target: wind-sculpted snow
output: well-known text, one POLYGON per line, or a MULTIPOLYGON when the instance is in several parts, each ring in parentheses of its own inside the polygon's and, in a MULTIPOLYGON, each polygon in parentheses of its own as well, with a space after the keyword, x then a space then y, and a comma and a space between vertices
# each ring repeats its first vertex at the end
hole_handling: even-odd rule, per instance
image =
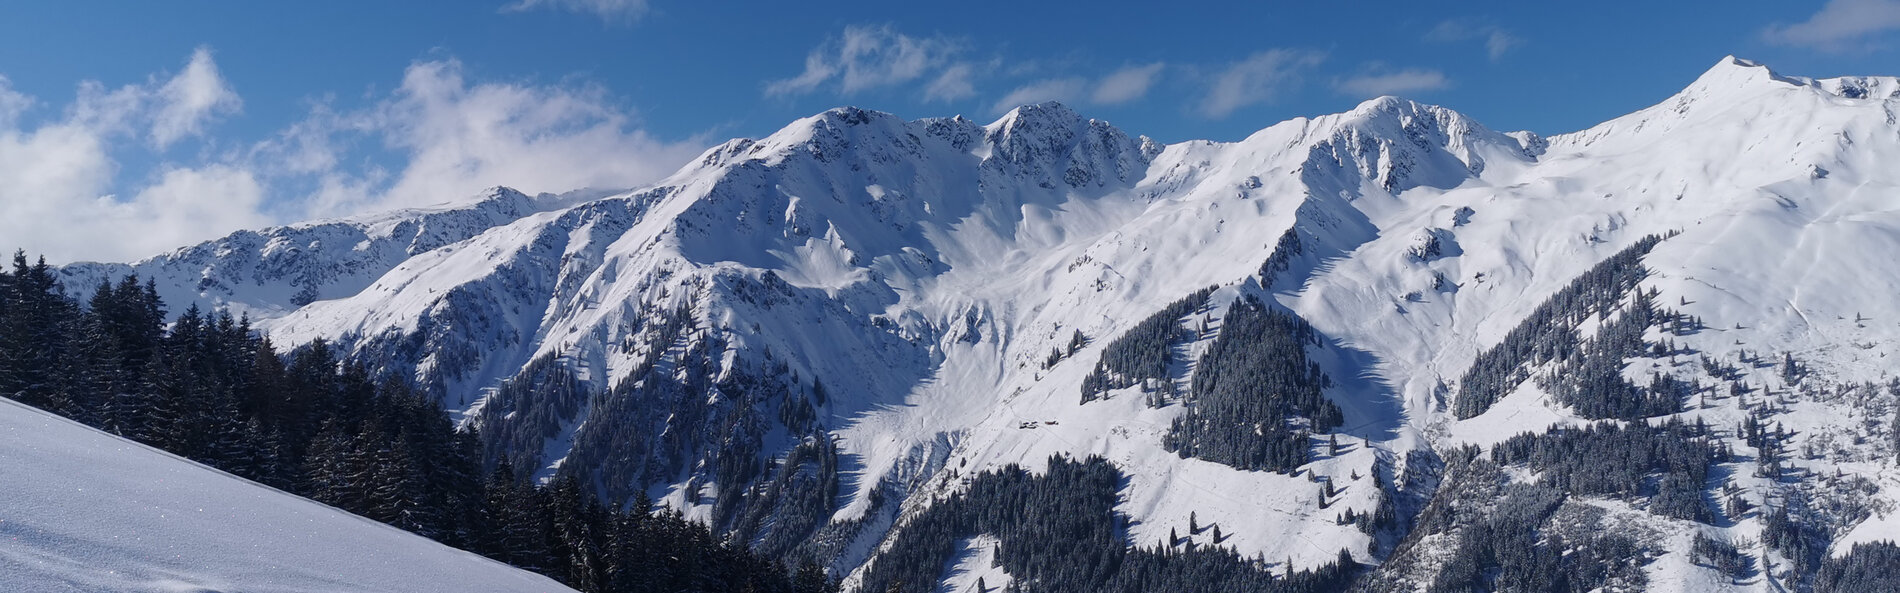
MULTIPOLYGON (((356 243, 309 235, 322 224, 242 234, 140 264, 164 286, 252 310, 282 346, 328 338, 383 371, 419 381, 488 438, 489 452, 548 477, 571 472, 614 498, 641 491, 765 548, 813 553, 855 584, 931 505, 966 492, 970 478, 1017 464, 1040 473, 1051 458, 1098 456, 1124 476, 1115 511, 1131 519, 1118 536, 1143 549, 1176 544, 1191 520, 1223 526, 1219 545, 1304 571, 1337 561, 1340 550, 1378 569, 1377 587, 1426 589, 1482 528, 1519 538, 1534 529, 1628 528, 1627 537, 1589 540, 1591 554, 1634 547, 1600 583, 1646 582, 1650 590, 1758 590, 1691 562, 1691 531, 1729 542, 1759 541, 1768 520, 1725 505, 1794 507, 1810 530, 1856 544, 1893 537, 1895 497, 1876 477, 1897 451, 1886 362, 1900 346, 1900 216, 1890 205, 1900 190, 1899 82, 1885 77, 1807 80, 1727 57, 1675 97, 1595 127, 1567 134, 1499 133, 1453 110, 1385 96, 1343 113, 1279 122, 1236 142, 1161 145, 1051 103, 1022 107, 987 125, 960 118, 909 120, 847 107, 804 118, 763 139, 727 141, 655 186, 569 205, 503 200, 459 214, 410 212, 336 227, 356 243), (1556 425, 1584 427, 1594 418, 1711 425, 1709 446, 1737 453, 1707 466, 1703 493, 1724 508, 1695 509, 1686 478, 1607 496, 1546 485, 1518 456, 1473 465, 1485 448, 1556 425), (1301 387, 1299 413, 1236 415, 1202 440, 1246 447, 1247 424, 1288 451, 1277 474, 1169 452, 1169 427, 1207 415, 1187 393, 1210 350, 1259 374, 1290 366, 1327 381, 1266 378, 1301 387), (1639 243, 1642 270, 1559 327, 1513 331, 1598 264, 1639 243), (1230 309, 1250 302, 1310 337, 1289 341, 1242 332, 1215 346, 1230 309), (1520 357, 1473 372, 1481 353, 1532 333, 1587 346, 1520 357), (314 304, 294 305, 295 272, 290 244, 328 275, 314 304), (1796 434, 1767 452, 1723 431, 1750 417, 1796 434), (1513 497, 1524 509, 1433 496, 1438 483, 1513 497), (1167 307, 1208 287, 1204 304, 1173 316, 1167 307), (1115 368, 1141 369, 1138 377, 1095 372, 1107 353, 1115 368), (1460 391, 1484 394, 1482 405, 1453 406, 1460 391), (791 487, 822 489, 826 496, 783 496, 791 487), (1413 527, 1456 515, 1427 534, 1413 527)), ((879 573, 966 572, 950 545, 879 573)), ((1509 566, 1456 568, 1533 572, 1544 552, 1528 549, 1509 566)), ((70 267, 69 283, 134 268, 70 267)), ((1786 565, 1781 549, 1749 552, 1786 565)))

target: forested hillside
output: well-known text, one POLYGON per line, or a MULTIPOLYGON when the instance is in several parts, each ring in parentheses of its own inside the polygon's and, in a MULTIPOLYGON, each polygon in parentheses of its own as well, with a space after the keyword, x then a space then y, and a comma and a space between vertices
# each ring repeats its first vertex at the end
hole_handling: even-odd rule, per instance
POLYGON ((529 483, 505 461, 484 469, 479 435, 454 429, 440 406, 399 380, 375 377, 361 364, 342 363, 322 341, 282 354, 243 320, 189 308, 168 324, 165 306, 150 285, 131 275, 99 285, 85 304, 69 299, 44 262, 34 265, 18 252, 9 271, 0 271, 0 394, 225 471, 554 578, 582 592, 768 591, 812 593, 835 590, 835 582, 813 563, 789 564, 729 543, 674 510, 657 509, 643 497, 628 501, 601 501, 572 477, 545 484, 529 483))

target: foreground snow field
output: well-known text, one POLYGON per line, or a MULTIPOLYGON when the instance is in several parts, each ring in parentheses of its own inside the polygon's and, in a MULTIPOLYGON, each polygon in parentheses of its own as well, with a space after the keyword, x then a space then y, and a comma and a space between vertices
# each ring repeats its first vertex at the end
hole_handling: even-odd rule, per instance
POLYGON ((258 593, 427 592, 557 593, 573 591, 542 576, 520 570, 161 452, 0 398, 0 553, 0 590, 18 593, 57 592, 258 593))

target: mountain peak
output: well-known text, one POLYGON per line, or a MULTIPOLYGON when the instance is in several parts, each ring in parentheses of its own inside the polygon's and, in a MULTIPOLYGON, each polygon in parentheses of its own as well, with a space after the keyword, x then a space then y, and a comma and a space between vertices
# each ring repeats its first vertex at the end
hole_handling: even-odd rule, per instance
POLYGON ((872 110, 868 110, 853 106, 840 106, 828 110, 818 115, 821 119, 846 125, 858 125, 882 119, 895 118, 893 114, 872 110))
MULTIPOLYGON (((1735 129, 1741 122, 1779 120, 1786 114, 1801 113, 1806 118, 1825 112, 1839 113, 1842 118, 1860 110, 1861 100, 1884 101, 1900 97, 1900 79, 1889 77, 1850 77, 1823 79, 1784 75, 1759 62, 1726 55, 1682 90, 1655 105, 1584 130, 1552 137, 1552 146, 1570 150, 1609 141, 1638 146, 1695 126, 1711 129, 1735 129)), ((1877 109, 1869 114, 1885 119, 1884 110, 1877 109)))
POLYGON ((1086 185, 1100 185, 1109 181, 1126 182, 1139 177, 1139 172, 1158 151, 1147 138, 1134 138, 1105 121, 1083 117, 1062 103, 1050 101, 1018 106, 985 128, 991 151, 985 159, 992 164, 1011 163, 1031 175, 1060 174, 1060 181, 1076 189, 1086 185))
POLYGON ((1783 76, 1761 63, 1729 55, 1723 58, 1697 78, 1685 91, 1712 91, 1727 90, 1751 87, 1768 83, 1777 83, 1795 86, 1805 86, 1808 81, 1783 76))
POLYGON ((1012 109, 1003 115, 994 125, 1006 125, 1011 122, 1043 118, 1061 120, 1082 119, 1079 115, 1066 105, 1058 101, 1051 100, 1037 103, 1024 104, 1012 109))
POLYGON ((988 135, 993 143, 1003 143, 1014 137, 1027 134, 1054 133, 1058 135, 1072 135, 1075 130, 1089 121, 1060 102, 1048 101, 1016 107, 988 126, 988 135))
POLYGON ((1382 111, 1389 111, 1398 109, 1405 105, 1410 104, 1417 105, 1413 102, 1394 95, 1383 95, 1362 102, 1353 109, 1353 113, 1368 113, 1382 111))

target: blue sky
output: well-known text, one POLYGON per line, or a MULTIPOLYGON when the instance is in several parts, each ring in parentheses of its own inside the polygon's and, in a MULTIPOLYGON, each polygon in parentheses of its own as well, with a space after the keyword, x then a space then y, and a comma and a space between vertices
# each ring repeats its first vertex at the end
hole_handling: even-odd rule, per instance
POLYGON ((972 1, 933 6, 896 2, 679 2, 672 0, 473 0, 457 2, 69 2, 0 8, 0 240, 61 260, 136 258, 240 228, 455 199, 496 183, 533 191, 638 185, 661 177, 706 146, 733 136, 762 137, 796 118, 847 103, 915 118, 959 114, 987 122, 1016 102, 1059 99, 1087 115, 1166 142, 1194 139, 1234 140, 1286 118, 1342 111, 1371 96, 1393 94, 1459 109, 1494 128, 1551 134, 1576 130, 1662 100, 1728 53, 1751 58, 1793 75, 1896 74, 1900 0, 1536 3, 1514 2, 1099 2, 1094 4, 972 1))

